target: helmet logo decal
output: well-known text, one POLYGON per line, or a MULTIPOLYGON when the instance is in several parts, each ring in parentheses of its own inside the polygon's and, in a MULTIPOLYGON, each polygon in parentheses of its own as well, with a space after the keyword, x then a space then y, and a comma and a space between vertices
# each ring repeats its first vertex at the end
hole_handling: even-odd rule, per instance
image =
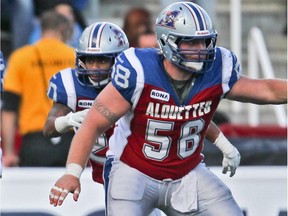
POLYGON ((118 40, 118 47, 123 46, 125 44, 125 40, 122 34, 119 30, 113 28, 112 30, 115 34, 114 38, 118 40))
POLYGON ((163 15, 163 18, 156 24, 164 27, 172 28, 175 29, 175 22, 176 18, 180 12, 181 11, 175 10, 173 11, 165 11, 163 15))

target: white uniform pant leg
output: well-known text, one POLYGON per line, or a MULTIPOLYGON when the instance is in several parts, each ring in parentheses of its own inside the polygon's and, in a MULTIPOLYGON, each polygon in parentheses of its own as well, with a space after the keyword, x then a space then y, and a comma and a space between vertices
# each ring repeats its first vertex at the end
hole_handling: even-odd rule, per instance
POLYGON ((229 188, 212 172, 208 169, 204 163, 202 163, 196 168, 197 176, 198 187, 199 207, 199 213, 194 215, 205 216, 232 216, 230 215, 237 216, 243 216, 243 213, 233 197, 231 192, 229 188))
POLYGON ((147 216, 156 208, 160 209, 168 216, 220 216, 243 216, 243 213, 235 201, 228 187, 214 174, 204 164, 200 164, 195 168, 197 180, 197 188, 198 210, 194 212, 182 213, 173 208, 170 201, 173 192, 177 190, 181 182, 180 180, 172 181, 160 181, 152 179, 137 170, 132 168, 117 160, 113 162, 113 166, 109 175, 109 182, 107 192, 107 216, 124 216, 128 215, 139 216, 147 216))
MULTIPOLYGON (((154 211, 158 201, 158 184, 154 181, 139 171, 128 166, 119 160, 115 159, 112 163, 111 170, 109 174, 109 180, 105 179, 106 197, 106 216, 125 216, 129 215, 138 216, 148 216, 151 212, 153 216, 159 215, 159 211, 154 211)), ((105 166, 105 172, 107 167, 105 166)))
MULTIPOLYGON (((168 206, 163 206, 160 208, 166 215, 171 216, 220 216, 218 215, 225 216, 244 216, 242 211, 234 199, 229 188, 213 173, 208 169, 204 163, 200 163, 195 169, 197 177, 197 189, 198 209, 196 212, 184 213, 178 212, 171 206, 171 202, 168 206)), ((176 190, 180 183, 172 183, 170 195, 176 190)), ((169 196, 169 201, 171 198, 169 196)))

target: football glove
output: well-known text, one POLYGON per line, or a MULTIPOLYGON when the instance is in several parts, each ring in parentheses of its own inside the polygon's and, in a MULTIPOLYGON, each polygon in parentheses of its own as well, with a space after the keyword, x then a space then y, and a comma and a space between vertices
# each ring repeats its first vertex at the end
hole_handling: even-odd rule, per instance
POLYGON ((226 171, 230 171, 230 177, 234 176, 235 172, 236 174, 236 169, 238 168, 240 164, 241 156, 237 149, 231 144, 223 134, 224 133, 220 133, 218 137, 215 141, 214 144, 222 151, 223 155, 222 166, 223 168, 222 173, 225 174, 228 172, 226 171))
POLYGON ((57 132, 62 133, 66 132, 70 127, 75 127, 79 128, 81 125, 83 121, 89 110, 90 109, 86 109, 81 111, 75 112, 71 112, 69 113, 65 116, 63 116, 56 118, 54 124, 57 131, 57 132))

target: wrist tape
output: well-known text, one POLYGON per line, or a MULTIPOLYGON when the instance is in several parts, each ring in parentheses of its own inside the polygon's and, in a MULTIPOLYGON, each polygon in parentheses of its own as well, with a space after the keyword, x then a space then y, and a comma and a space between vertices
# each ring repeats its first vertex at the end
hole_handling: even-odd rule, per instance
POLYGON ((73 175, 74 176, 79 179, 83 171, 82 165, 81 167, 79 164, 74 163, 70 163, 66 165, 66 170, 65 174, 73 175))
POLYGON ((223 154, 228 155, 233 152, 235 147, 231 144, 229 140, 224 136, 222 132, 220 132, 219 136, 217 138, 214 142, 213 144, 214 144, 221 150, 223 154))
POLYGON ((54 122, 54 124, 55 128, 58 133, 63 133, 67 131, 68 131, 69 127, 70 127, 67 122, 67 116, 59 116, 61 117, 57 117, 54 122))

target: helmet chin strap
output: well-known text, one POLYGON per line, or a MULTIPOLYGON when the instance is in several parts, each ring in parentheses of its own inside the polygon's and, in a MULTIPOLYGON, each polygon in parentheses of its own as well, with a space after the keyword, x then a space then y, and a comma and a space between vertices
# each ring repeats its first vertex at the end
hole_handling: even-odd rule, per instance
POLYGON ((203 64, 204 66, 203 62, 183 62, 182 64, 185 66, 197 71, 199 71, 203 69, 203 64))
POLYGON ((98 83, 94 81, 89 77, 88 76, 89 81, 95 86, 99 84, 98 83))
POLYGON ((91 82, 93 86, 97 86, 106 85, 109 83, 109 79, 102 80, 99 82, 97 82, 93 81, 89 76, 88 78, 90 82, 91 82))

